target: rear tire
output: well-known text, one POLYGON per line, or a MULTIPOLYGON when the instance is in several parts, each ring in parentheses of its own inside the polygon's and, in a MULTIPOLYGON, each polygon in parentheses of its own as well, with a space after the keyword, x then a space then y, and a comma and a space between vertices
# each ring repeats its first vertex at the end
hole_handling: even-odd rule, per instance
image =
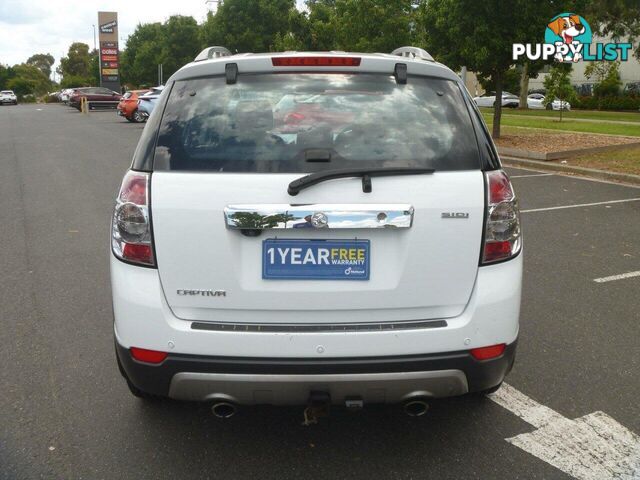
POLYGON ((132 121, 136 123, 144 123, 146 119, 145 118, 137 108, 133 113, 132 117, 133 119, 132 121))
POLYGON ((488 389, 486 389, 477 393, 478 395, 482 395, 482 396, 495 393, 496 392, 499 390, 503 383, 504 382, 500 382, 499 384, 495 386, 488 389))
POLYGON ((141 390, 134 385, 126 378, 125 379, 128 387, 131 394, 140 399, 146 402, 158 402, 161 398, 157 396, 148 393, 141 390))

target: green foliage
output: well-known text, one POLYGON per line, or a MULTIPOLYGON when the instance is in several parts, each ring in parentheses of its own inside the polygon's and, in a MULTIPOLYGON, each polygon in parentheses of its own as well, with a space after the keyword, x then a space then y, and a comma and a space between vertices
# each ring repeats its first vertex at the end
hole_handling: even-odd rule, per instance
POLYGON ((172 16, 162 25, 161 32, 161 43, 155 46, 156 48, 160 47, 160 62, 163 66, 163 70, 164 78, 166 79, 187 63, 191 62, 200 51, 201 44, 199 27, 196 21, 192 16, 172 16))
POLYGON ((125 50, 120 54, 120 66, 122 81, 134 86, 147 85, 156 85, 158 81, 158 65, 162 63, 164 80, 168 78, 185 64, 192 61, 201 49, 200 27, 192 16, 172 16, 164 23, 140 24, 128 39, 125 50))
MULTIPOLYGON (((551 67, 543 82, 546 92, 543 103, 545 107, 552 103, 557 98, 563 101, 573 102, 576 97, 575 91, 570 82, 570 77, 572 66, 571 64, 558 64, 551 67)), ((560 110, 560 119, 562 122, 562 110, 560 110)))
MULTIPOLYGON (((511 68, 504 73, 503 78, 503 90, 519 96, 520 90, 520 79, 521 75, 518 69, 515 68, 511 68)), ((478 80, 483 89, 488 92, 491 91, 496 91, 496 85, 492 77, 478 77, 478 80)))
POLYGON ((8 81, 15 76, 15 73, 11 67, 0 64, 0 90, 8 89, 8 81))
POLYGON ((48 53, 46 54, 37 54, 33 55, 27 59, 26 64, 33 66, 37 68, 48 78, 51 74, 51 68, 55 61, 54 57, 48 53))
POLYGON ((334 20, 336 36, 336 45, 339 49, 348 51, 377 52, 389 53, 396 48, 402 46, 416 44, 416 40, 419 35, 416 26, 417 11, 414 7, 414 2, 410 0, 336 0, 334 20))
POLYGON ((603 36, 610 36, 615 39, 623 39, 635 45, 635 55, 640 61, 640 45, 637 40, 640 39, 640 2, 637 0, 575 0, 581 8, 575 10, 580 10, 588 21, 594 33, 603 36))
POLYGON ((309 10, 308 21, 308 25, 310 36, 309 50, 316 51, 328 51, 336 48, 335 40, 336 36, 336 23, 335 0, 307 0, 307 7, 309 10))
POLYGON ((155 85, 157 82, 157 66, 161 61, 160 49, 159 46, 162 45, 163 27, 161 23, 139 24, 133 33, 129 36, 126 44, 126 48, 120 55, 120 69, 123 81, 133 85, 155 85))
POLYGON ((61 86, 65 88, 83 86, 94 86, 98 84, 91 68, 91 58, 88 45, 80 42, 73 42, 70 46, 66 57, 61 59, 58 71, 62 76, 61 86))
MULTIPOLYGON (((235 53, 272 51, 275 47, 276 36, 280 33, 280 41, 284 42, 283 38, 289 31, 291 14, 295 7, 295 0, 225 0, 218 8, 215 15, 209 14, 203 26, 202 37, 203 44, 207 46, 216 45, 225 46, 235 53)), ((302 39, 296 39, 295 43, 302 39)))
POLYGON ((572 102, 572 107, 581 109, 598 110, 627 111, 633 111, 637 112, 640 108, 640 97, 624 96, 609 96, 600 98, 592 96, 580 96, 572 102))
POLYGON ((35 89, 35 85, 33 81, 23 78, 19 77, 15 77, 7 82, 7 88, 14 91, 17 96, 22 97, 26 95, 33 94, 35 89))
MULTIPOLYGON (((502 94, 505 73, 513 66, 512 49, 513 44, 539 41, 540 27, 548 21, 551 1, 541 2, 531 2, 531 0, 514 0, 507 2, 500 0, 424 0, 420 7, 420 18, 425 30, 428 50, 440 61, 455 69, 465 66, 471 71, 476 71, 481 77, 493 79, 497 96, 502 94)), ((493 125, 493 136, 497 139, 500 135, 501 106, 499 102, 494 110, 493 125)))
POLYGON ((12 90, 21 98, 27 95, 41 95, 48 92, 51 87, 51 81, 42 71, 33 65, 25 64, 15 65, 12 69, 13 73, 13 77, 7 81, 7 88, 12 90))
POLYGON ((600 62, 593 62, 588 65, 585 70, 585 77, 589 79, 593 79, 597 82, 594 87, 594 95, 598 97, 615 96, 619 94, 622 84, 619 71, 620 62, 608 62, 602 61, 600 62))

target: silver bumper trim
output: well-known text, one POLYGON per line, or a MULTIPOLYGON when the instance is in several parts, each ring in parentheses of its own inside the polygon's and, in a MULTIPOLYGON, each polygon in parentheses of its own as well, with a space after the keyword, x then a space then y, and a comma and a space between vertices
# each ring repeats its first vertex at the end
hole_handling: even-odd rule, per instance
POLYGON ((180 400, 209 401, 215 400, 232 402, 242 405, 269 404, 274 405, 302 405, 306 403, 312 391, 320 391, 329 393, 333 404, 344 404, 347 397, 361 397, 364 403, 398 403, 415 396, 435 398, 459 395, 469 392, 465 374, 459 370, 438 370, 432 371, 380 373, 351 374, 269 375, 200 373, 192 372, 182 372, 174 375, 170 384, 169 397, 180 400))
POLYGON ((225 222, 227 229, 249 229, 254 230, 312 228, 345 229, 410 228, 413 222, 414 208, 408 204, 313 204, 301 205, 279 204, 260 204, 248 205, 229 205, 224 208, 225 222))

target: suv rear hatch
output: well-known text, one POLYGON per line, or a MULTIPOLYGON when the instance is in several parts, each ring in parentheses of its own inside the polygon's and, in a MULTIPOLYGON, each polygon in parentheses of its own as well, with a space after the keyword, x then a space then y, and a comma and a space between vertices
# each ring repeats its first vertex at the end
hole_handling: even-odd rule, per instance
POLYGON ((406 85, 399 84, 393 76, 363 73, 299 73, 240 75, 236 84, 227 84, 224 75, 176 81, 168 97, 157 141, 151 187, 151 205, 157 265, 168 305, 180 319, 236 323, 321 324, 368 323, 438 319, 461 315, 470 297, 477 273, 482 236, 485 194, 477 143, 469 112, 456 80, 410 75, 406 85), (287 192, 290 183, 309 173, 349 169, 395 169, 431 169, 435 172, 369 177, 360 173, 318 183, 293 196, 287 192), (325 266, 319 265, 319 251, 325 252, 325 266))

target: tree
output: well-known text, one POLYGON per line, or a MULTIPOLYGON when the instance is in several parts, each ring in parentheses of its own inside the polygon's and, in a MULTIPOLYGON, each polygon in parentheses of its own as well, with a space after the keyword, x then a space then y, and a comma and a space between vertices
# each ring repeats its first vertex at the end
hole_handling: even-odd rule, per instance
POLYGON ((274 39, 273 48, 276 51, 299 51, 312 50, 311 26, 306 13, 301 12, 294 8, 289 11, 288 18, 287 32, 277 32, 274 39))
POLYGON ((148 86, 157 84, 157 66, 161 61, 161 52, 159 47, 163 42, 163 26, 159 23, 152 23, 150 24, 139 24, 133 33, 128 37, 125 50, 120 54, 120 69, 123 81, 130 84, 139 86, 143 85, 148 86))
POLYGON ((46 54, 35 54, 27 59, 26 64, 33 66, 39 69, 46 77, 50 77, 51 73, 51 69, 55 61, 54 57, 48 53, 46 54))
MULTIPOLYGON (((546 11, 535 7, 541 2, 532 2, 528 0, 513 0, 507 4, 502 0, 425 0, 421 6, 421 21, 425 29, 430 52, 450 67, 458 70, 462 65, 484 77, 490 77, 495 84, 496 98, 501 99, 505 74, 514 63, 512 59, 512 44, 523 42, 523 32, 530 32, 531 25, 544 26, 548 19, 546 11)), ((501 102, 497 101, 493 116, 493 138, 500 138, 501 102)))
MULTIPOLYGON (((505 72, 503 78, 503 90, 517 95, 520 91, 520 85, 521 75, 518 69, 514 68, 511 68, 505 72)), ((478 76, 478 80, 483 89, 488 92, 491 91, 496 91, 496 85, 494 79, 491 77, 486 77, 478 76)))
POLYGON ((215 14, 209 14, 203 26, 202 39, 205 46, 218 45, 225 46, 235 53, 258 52, 264 52, 274 50, 277 33, 281 37, 289 32, 289 24, 290 14, 295 8, 295 0, 225 0, 218 8, 215 14))
POLYGON ((92 86, 96 84, 91 72, 89 46, 80 42, 75 42, 70 45, 67 56, 61 59, 58 71, 63 77, 61 84, 63 87, 84 86, 92 86))
POLYGON ((416 15, 415 2, 410 0, 336 0, 334 17, 337 47, 342 50, 352 51, 389 53, 399 47, 414 44, 416 35, 416 15))
POLYGON ((127 40, 125 49, 120 56, 120 68, 123 81, 131 85, 144 86, 154 85, 157 83, 158 65, 162 63, 165 80, 185 64, 191 62, 201 50, 201 35, 200 28, 193 17, 176 15, 170 17, 165 23, 139 24, 127 40))
POLYGON ((545 98, 543 102, 546 108, 557 98, 561 101, 560 116, 560 122, 562 119, 563 105, 565 101, 571 101, 575 99, 576 94, 570 82, 570 77, 572 64, 562 64, 558 63, 550 68, 549 72, 545 78, 543 83, 546 90, 545 98))
POLYGON ((33 95, 42 95, 47 93, 51 87, 51 80, 42 71, 33 65, 25 64, 16 65, 12 68, 13 76, 7 83, 7 88, 13 90, 18 96, 33 95))
POLYGON ((594 88, 594 96, 601 98, 607 96, 613 96, 618 95, 622 84, 619 71, 620 63, 619 61, 613 62, 602 61, 600 62, 591 62, 585 69, 585 77, 589 79, 595 79, 596 81, 594 88))
POLYGON ((201 50, 201 42, 198 24, 193 17, 176 15, 171 17, 162 25, 161 32, 160 62, 163 66, 164 77, 168 78, 180 68, 193 60, 201 50))
POLYGON ((15 73, 11 67, 0 64, 0 90, 8 89, 7 85, 9 80, 15 76, 15 73))
POLYGON ((335 42, 336 34, 336 21, 335 0, 307 0, 307 7, 309 10, 308 21, 310 36, 310 42, 309 49, 315 51, 328 51, 337 49, 335 42))
MULTIPOLYGON (((630 43, 635 44, 640 36, 640 2, 637 0, 576 0, 584 16, 588 19, 593 32, 603 36, 610 35, 615 39, 626 38, 630 43)), ((640 44, 635 49, 635 55, 640 61, 640 44)))

